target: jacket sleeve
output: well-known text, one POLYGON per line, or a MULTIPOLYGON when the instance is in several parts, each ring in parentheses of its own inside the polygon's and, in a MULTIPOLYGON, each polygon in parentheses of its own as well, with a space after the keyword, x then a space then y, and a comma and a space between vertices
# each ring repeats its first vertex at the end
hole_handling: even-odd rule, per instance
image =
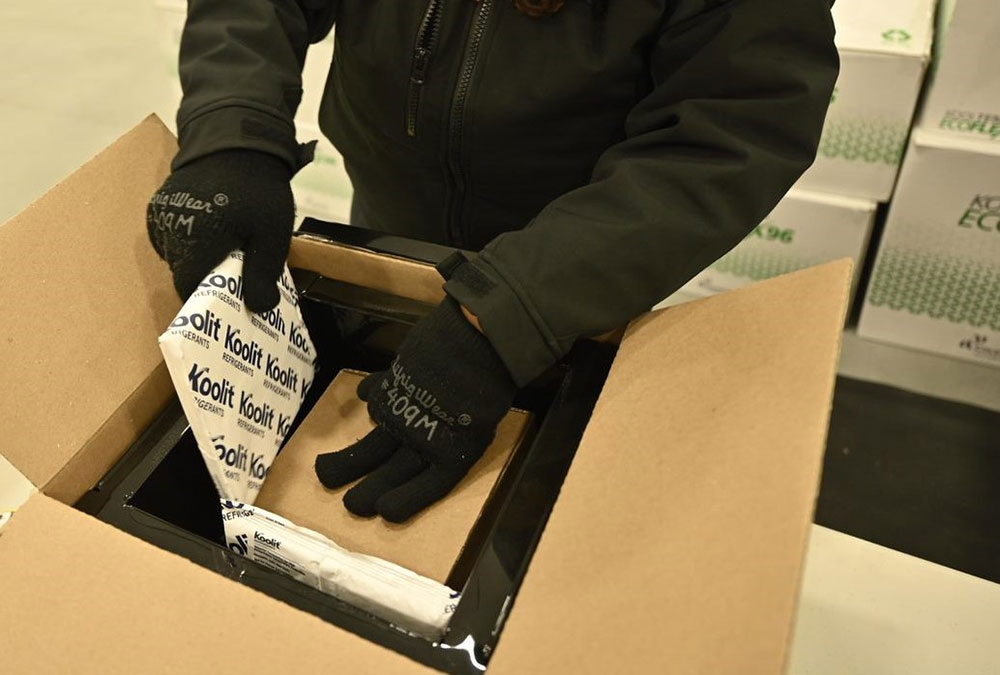
POLYGON ((649 59, 653 88, 626 117, 625 140, 609 148, 596 163, 589 183, 554 200, 523 230, 502 234, 448 280, 445 291, 476 314, 483 329, 520 386, 527 383, 568 352, 576 339, 615 329, 656 304, 735 245, 762 220, 813 160, 839 67, 829 0, 681 0, 653 45, 649 59))
POLYGON ((172 164, 175 169, 195 159, 219 150, 240 148, 269 152, 285 160, 294 171, 309 161, 308 152, 296 144, 293 119, 302 95, 301 73, 308 45, 322 39, 332 27, 338 0, 189 0, 187 18, 180 45, 180 74, 183 96, 177 117, 180 149, 172 164))

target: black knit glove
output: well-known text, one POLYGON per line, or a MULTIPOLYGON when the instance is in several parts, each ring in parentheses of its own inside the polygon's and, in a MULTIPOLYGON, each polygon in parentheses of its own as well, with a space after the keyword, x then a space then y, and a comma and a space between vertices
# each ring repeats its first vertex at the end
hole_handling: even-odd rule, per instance
POLYGON ((220 151, 198 159, 174 171, 150 201, 147 210, 147 227, 150 239, 156 251, 169 265, 173 273, 175 287, 183 300, 191 295, 203 279, 233 250, 242 248, 246 252, 243 274, 244 301, 251 311, 262 312, 273 308, 279 300, 278 282, 287 259, 294 218, 294 204, 290 186, 291 170, 281 159, 267 153, 241 149, 220 151))
POLYGON ((369 474, 343 496, 347 509, 359 516, 380 515, 387 520, 400 523, 448 494, 483 454, 493 440, 497 426, 511 406, 517 388, 491 344, 466 319, 455 301, 448 298, 410 330, 389 370, 370 375, 359 386, 359 396, 367 401, 369 413, 378 426, 366 436, 343 451, 319 455, 316 460, 316 472, 323 485, 334 489, 369 474))

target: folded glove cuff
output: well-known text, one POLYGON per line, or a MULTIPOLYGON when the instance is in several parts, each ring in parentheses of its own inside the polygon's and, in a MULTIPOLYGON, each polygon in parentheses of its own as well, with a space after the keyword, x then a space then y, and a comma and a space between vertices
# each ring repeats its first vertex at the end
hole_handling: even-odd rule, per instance
POLYGON ((502 373, 509 378, 509 373, 504 363, 488 339, 474 327, 464 314, 458 301, 450 296, 446 296, 437 310, 438 313, 436 327, 444 339, 454 346, 458 351, 459 358, 470 365, 478 365, 489 370, 487 372, 502 373))
POLYGON ((294 125, 255 109, 237 105, 231 105, 202 112, 179 123, 179 149, 170 166, 174 171, 203 157, 223 150, 244 149, 267 153, 280 159, 287 164, 293 175, 313 159, 316 141, 300 144, 296 142, 294 125))
POLYGON ((459 251, 439 264, 437 269, 447 281, 444 287, 445 292, 476 316, 485 335, 499 356, 518 387, 525 386, 558 361, 561 355, 554 347, 555 341, 537 316, 498 272, 479 256, 471 260, 459 251))

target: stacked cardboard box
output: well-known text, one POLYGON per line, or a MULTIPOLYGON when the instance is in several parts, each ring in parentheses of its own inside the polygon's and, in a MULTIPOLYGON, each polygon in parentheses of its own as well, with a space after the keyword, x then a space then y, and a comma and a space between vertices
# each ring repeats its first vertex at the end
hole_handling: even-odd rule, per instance
POLYGON ((990 32, 1000 28, 1000 5, 993 0, 959 0, 955 5, 919 129, 912 138, 878 252, 858 328, 861 336, 993 365, 1000 365, 1000 137, 1000 77, 992 70, 990 32))
POLYGON ((937 53, 938 62, 919 126, 930 129, 934 128, 953 135, 989 141, 1000 141, 1000 72, 996 67, 996 58, 992 51, 992 37, 1000 27, 1000 4, 993 0, 958 0, 950 13, 943 12, 947 25, 937 53))
POLYGON ((661 304, 671 305, 723 291, 732 290, 769 277, 841 257, 855 259, 856 281, 867 249, 878 202, 891 197, 930 55, 934 17, 934 0, 895 0, 873 4, 864 0, 838 0, 833 9, 842 68, 829 109, 815 163, 771 213, 745 240, 661 304))
POLYGON ((860 271, 860 261, 867 247, 874 219, 876 204, 872 201, 821 193, 793 190, 783 199, 766 219, 738 246, 696 276, 660 306, 668 306, 739 288, 758 281, 840 258, 852 258, 855 262, 855 274, 852 285, 852 297, 860 271))
POLYGON ((875 3, 864 0, 838 0, 833 9, 837 30, 837 43, 841 58, 841 72, 831 102, 816 161, 796 185, 801 188, 878 201, 887 201, 892 193, 931 53, 935 0, 887 0, 875 3))
POLYGON ((914 135, 879 248, 858 328, 861 336, 1000 366, 1000 145, 953 138, 933 131, 919 130, 914 135))

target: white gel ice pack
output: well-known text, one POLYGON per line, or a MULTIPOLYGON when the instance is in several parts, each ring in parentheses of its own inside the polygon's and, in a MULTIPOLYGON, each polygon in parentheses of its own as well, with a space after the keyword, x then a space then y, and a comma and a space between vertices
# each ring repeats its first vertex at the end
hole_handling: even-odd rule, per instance
POLYGON ((203 280, 158 342, 194 437, 221 497, 248 503, 254 502, 276 453, 287 435, 314 376, 315 349, 306 330, 298 304, 298 299, 287 266, 279 282, 280 302, 272 311, 254 315, 244 307, 242 280, 243 252, 234 251, 203 280))
POLYGON ((319 533, 297 526, 285 519, 254 506, 223 500, 222 509, 227 545, 236 553, 360 608, 404 630, 432 639, 441 638, 459 598, 459 594, 446 586, 382 559, 345 550, 319 533))

